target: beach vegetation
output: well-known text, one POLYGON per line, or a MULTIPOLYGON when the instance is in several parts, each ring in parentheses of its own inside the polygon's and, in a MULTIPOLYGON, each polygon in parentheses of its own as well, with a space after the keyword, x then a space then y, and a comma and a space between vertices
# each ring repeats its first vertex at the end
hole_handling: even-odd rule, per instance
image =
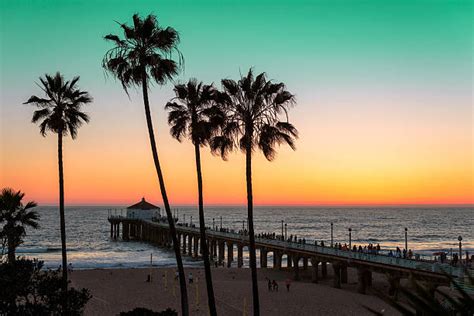
POLYGON ((27 226, 36 229, 39 227, 39 215, 33 208, 37 206, 36 202, 30 201, 25 204, 22 201, 25 195, 23 192, 14 190, 10 188, 3 188, 0 194, 0 242, 2 247, 1 254, 7 253, 7 259, 9 263, 14 264, 16 257, 16 248, 21 245, 26 234, 27 226))
POLYGON ((66 305, 64 304, 63 285, 63 279, 60 270, 47 270, 43 268, 43 262, 36 259, 32 260, 20 258, 13 264, 9 262, 0 263, 0 315, 82 315, 85 306, 91 297, 90 292, 84 288, 80 289, 68 288, 66 305))

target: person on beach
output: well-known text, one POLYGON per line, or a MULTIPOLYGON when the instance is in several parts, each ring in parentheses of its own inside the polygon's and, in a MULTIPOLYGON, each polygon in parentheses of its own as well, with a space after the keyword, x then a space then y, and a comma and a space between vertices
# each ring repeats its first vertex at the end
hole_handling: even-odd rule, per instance
POLYGON ((286 289, 287 287, 287 292, 289 292, 291 284, 291 281, 288 277, 285 281, 286 289))
POLYGON ((177 269, 175 272, 175 280, 179 280, 179 273, 177 269))
POLYGON ((273 290, 273 288, 271 280, 267 278, 268 282, 268 290, 271 291, 273 290))
POLYGON ((193 282, 193 276, 192 272, 189 272, 188 281, 189 279, 189 284, 192 284, 193 282))
POLYGON ((272 286, 274 291, 278 292, 278 285, 276 281, 274 279, 272 282, 272 286))

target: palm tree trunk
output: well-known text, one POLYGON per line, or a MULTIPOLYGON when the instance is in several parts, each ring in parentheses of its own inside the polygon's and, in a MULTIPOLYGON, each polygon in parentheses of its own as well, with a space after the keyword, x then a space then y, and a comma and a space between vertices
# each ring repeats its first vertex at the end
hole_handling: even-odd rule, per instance
POLYGON ((62 140, 63 136, 61 130, 58 134, 58 157, 59 179, 59 200, 60 222, 61 243, 62 255, 62 266, 63 286, 62 284, 64 298, 63 303, 63 311, 67 312, 66 308, 67 306, 67 283, 68 279, 67 270, 67 258, 65 221, 64 198, 64 179, 63 170, 62 149, 63 145, 62 140))
MULTIPOLYGON (((13 240, 15 237, 10 235, 10 236, 7 237, 8 257, 8 261, 10 264, 14 264, 16 260, 16 250, 14 245, 13 240)), ((10 229, 11 231, 11 228, 10 229)))
POLYGON ((176 232, 174 219, 171 212, 164 181, 160 165, 154 134, 152 119, 150 109, 148 96, 147 77, 145 71, 142 74, 142 87, 146 118, 152 152, 154 162, 159 182, 162 197, 167 217, 173 244, 178 269, 180 285, 182 316, 188 316, 189 312, 187 290, 183 264, 176 232))
POLYGON ((249 246, 250 264, 252 280, 253 306, 254 316, 259 316, 259 304, 258 283, 257 276, 256 255, 256 251, 254 231, 253 222, 253 203, 252 182, 252 178, 251 155, 252 151, 249 143, 246 147, 246 174, 247 192, 248 214, 249 246))
POLYGON ((204 262, 205 274, 207 290, 208 298, 209 314, 212 316, 216 316, 217 314, 214 294, 213 287, 211 270, 210 263, 208 246, 206 240, 206 230, 204 214, 203 203, 203 194, 202 175, 201 166, 200 149, 199 144, 195 144, 195 154, 197 174, 198 190, 199 215, 199 219, 201 246, 204 262))

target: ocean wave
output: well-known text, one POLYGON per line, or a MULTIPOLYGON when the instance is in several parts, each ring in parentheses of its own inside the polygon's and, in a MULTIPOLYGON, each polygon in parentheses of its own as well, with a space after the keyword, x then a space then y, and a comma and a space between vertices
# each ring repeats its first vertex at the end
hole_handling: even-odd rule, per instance
MULTIPOLYGON (((24 254, 33 253, 50 253, 61 252, 61 248, 59 247, 48 247, 44 248, 19 248, 15 251, 18 253, 24 254)), ((72 252, 77 251, 77 249, 67 249, 68 252, 72 252)))
MULTIPOLYGON (((150 267, 149 262, 145 261, 138 261, 116 262, 107 261, 107 262, 100 261, 86 260, 70 260, 72 265, 73 269, 79 270, 102 269, 120 269, 141 268, 145 268, 150 267)), ((176 263, 175 258, 167 260, 162 260, 153 263, 152 268, 171 268, 176 267, 176 263)), ((203 262, 199 261, 189 261, 185 260, 183 263, 185 267, 201 267, 203 262)), ((45 261, 45 267, 48 268, 55 269, 62 263, 53 261, 45 261)))

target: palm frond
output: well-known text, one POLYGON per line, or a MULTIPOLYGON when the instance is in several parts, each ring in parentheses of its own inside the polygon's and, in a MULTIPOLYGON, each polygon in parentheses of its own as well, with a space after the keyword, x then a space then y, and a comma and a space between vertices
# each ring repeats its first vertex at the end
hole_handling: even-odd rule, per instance
POLYGON ((41 88, 49 99, 32 96, 26 103, 31 103, 41 107, 40 110, 34 111, 32 118, 32 123, 39 123, 41 136, 46 136, 48 131, 55 133, 66 135, 69 133, 74 139, 77 134, 77 129, 81 126, 83 122, 89 122, 89 117, 84 113, 80 109, 82 105, 92 102, 92 97, 85 91, 80 90, 76 86, 79 80, 79 76, 74 77, 71 81, 66 81, 58 71, 55 75, 46 74, 45 76, 40 78, 41 88))
POLYGON ((132 16, 133 26, 129 26, 124 23, 119 23, 124 33, 124 38, 113 34, 106 35, 103 39, 114 44, 114 47, 107 51, 102 61, 102 66, 106 72, 111 74, 120 81, 124 90, 128 94, 128 89, 132 86, 140 86, 145 79, 151 79, 159 84, 163 84, 173 79, 178 73, 181 68, 183 62, 181 54, 177 48, 179 41, 179 33, 171 27, 163 28, 159 25, 157 18, 153 15, 149 15, 142 19, 137 13, 132 16), (171 52, 177 52, 179 57, 177 61, 171 58, 171 52))
POLYGON ((229 154, 233 151, 234 147, 234 143, 232 139, 228 137, 220 135, 221 136, 216 136, 212 138, 211 139, 209 143, 210 145, 211 152, 212 154, 221 156, 223 160, 227 160, 229 154))
POLYGON ((223 92, 216 92, 216 101, 225 115, 226 121, 225 126, 221 130, 223 136, 232 138, 242 151, 253 151, 255 146, 259 148, 268 160, 272 160, 277 155, 275 146, 285 144, 295 150, 295 139, 299 136, 296 128, 288 122, 288 107, 295 102, 294 95, 287 91, 283 83, 275 83, 267 79, 266 73, 261 73, 254 77, 253 69, 249 69, 246 75, 242 76, 237 82, 230 79, 225 79, 221 81, 223 92))

